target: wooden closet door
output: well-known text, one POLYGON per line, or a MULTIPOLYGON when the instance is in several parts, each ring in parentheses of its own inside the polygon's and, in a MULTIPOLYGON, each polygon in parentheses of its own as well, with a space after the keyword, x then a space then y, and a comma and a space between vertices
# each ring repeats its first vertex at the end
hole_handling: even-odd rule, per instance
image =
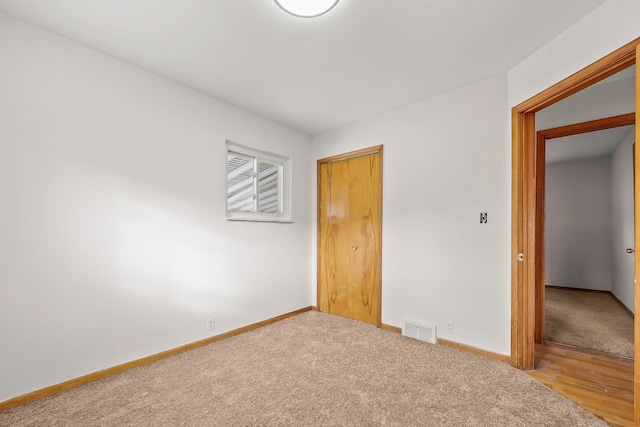
POLYGON ((322 311, 379 325, 380 321, 381 223, 382 207, 381 155, 378 149, 376 152, 327 161, 319 161, 318 228, 318 307, 322 311))

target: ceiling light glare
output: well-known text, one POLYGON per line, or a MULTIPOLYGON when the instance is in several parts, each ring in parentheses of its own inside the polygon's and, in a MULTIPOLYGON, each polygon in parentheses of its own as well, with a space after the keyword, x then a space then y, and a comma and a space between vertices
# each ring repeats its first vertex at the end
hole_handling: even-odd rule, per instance
POLYGON ((324 14, 331 10, 338 2, 340 0, 274 0, 277 5, 285 11, 293 16, 305 18, 313 18, 324 14))

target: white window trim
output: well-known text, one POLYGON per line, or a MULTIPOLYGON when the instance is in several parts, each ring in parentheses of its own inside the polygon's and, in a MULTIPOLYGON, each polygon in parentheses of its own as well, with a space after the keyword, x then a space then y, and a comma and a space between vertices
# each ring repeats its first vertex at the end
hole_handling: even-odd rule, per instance
POLYGON ((228 211, 228 195, 225 199, 225 214, 226 220, 233 221, 246 221, 269 222, 292 223, 291 198, 291 182, 292 178, 291 173, 291 159, 277 154, 252 148, 227 140, 225 154, 225 183, 227 183, 227 174, 228 158, 229 152, 232 152, 266 161, 267 162, 277 164, 281 166, 282 176, 279 183, 280 207, 280 213, 246 212, 228 211))

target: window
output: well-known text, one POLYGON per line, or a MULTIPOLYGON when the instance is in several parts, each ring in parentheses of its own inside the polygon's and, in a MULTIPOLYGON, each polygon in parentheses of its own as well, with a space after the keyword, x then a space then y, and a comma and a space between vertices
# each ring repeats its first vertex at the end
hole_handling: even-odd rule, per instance
POLYGON ((274 154, 253 149, 231 142, 227 140, 227 197, 226 218, 232 220, 291 222, 290 205, 290 159, 274 154))

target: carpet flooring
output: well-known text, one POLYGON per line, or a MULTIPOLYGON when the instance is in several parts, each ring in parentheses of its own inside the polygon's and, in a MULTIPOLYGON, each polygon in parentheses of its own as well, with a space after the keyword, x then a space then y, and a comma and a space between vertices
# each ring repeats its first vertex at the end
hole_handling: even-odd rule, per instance
POLYGON ((609 425, 524 373, 504 363, 446 347, 423 343, 363 323, 318 312, 308 312, 244 334, 224 340, 0 413, 0 425, 5 426, 395 426, 606 426, 609 425))
POLYGON ((607 353, 630 358, 634 358, 634 324, 633 319, 615 299, 609 293, 592 292, 588 291, 547 287, 545 295, 545 340, 607 353))

